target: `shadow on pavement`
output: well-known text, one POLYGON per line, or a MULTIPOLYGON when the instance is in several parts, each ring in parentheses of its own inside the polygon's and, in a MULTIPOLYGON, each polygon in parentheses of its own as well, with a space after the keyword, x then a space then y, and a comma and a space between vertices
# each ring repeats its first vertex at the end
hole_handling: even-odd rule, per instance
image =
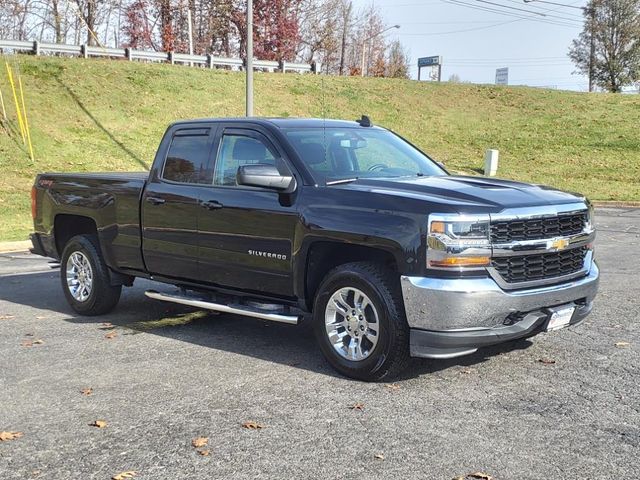
MULTIPOLYGON (((119 328, 129 329, 130 334, 149 333, 205 347, 234 353, 328 375, 339 377, 325 361, 316 345, 310 325, 306 322, 293 326, 233 315, 204 311, 169 303, 151 300, 144 296, 144 290, 148 288, 170 292, 174 287, 138 279, 134 288, 125 288, 119 304, 112 313, 97 317, 78 316, 68 305, 61 289, 58 271, 26 275, 7 275, 0 277, 0 300, 35 308, 57 312, 65 315, 64 321, 77 324, 100 324, 108 322, 119 328)), ((455 367, 476 365, 497 354, 528 348, 531 344, 528 339, 486 348, 471 355, 447 360, 413 359, 410 367, 399 380, 405 380, 455 367)))

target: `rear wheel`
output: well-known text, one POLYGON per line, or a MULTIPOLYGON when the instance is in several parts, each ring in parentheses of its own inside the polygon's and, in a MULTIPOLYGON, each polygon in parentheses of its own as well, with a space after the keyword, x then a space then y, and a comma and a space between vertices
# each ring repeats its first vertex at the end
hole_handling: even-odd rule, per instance
POLYGON ((71 307, 79 314, 91 316, 105 314, 112 310, 118 302, 120 297, 122 286, 112 286, 110 276, 100 250, 97 237, 93 235, 80 235, 72 238, 65 247, 61 259, 61 283, 66 298, 71 307))
POLYGON ((332 366, 345 376, 368 381, 379 381, 395 377, 407 366, 409 359, 409 331, 404 312, 402 300, 396 275, 385 267, 371 262, 356 262, 339 266, 330 272, 320 286, 314 304, 314 330, 322 352, 332 366))

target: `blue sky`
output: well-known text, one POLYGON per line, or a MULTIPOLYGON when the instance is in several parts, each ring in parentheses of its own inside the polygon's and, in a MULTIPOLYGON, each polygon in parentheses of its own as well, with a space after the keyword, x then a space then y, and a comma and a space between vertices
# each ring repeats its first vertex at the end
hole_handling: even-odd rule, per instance
MULTIPOLYGON (((417 78, 417 57, 441 55, 443 59, 442 79, 447 80, 451 74, 457 74, 462 80, 477 83, 494 83, 496 68, 509 67, 509 85, 522 84, 583 91, 587 90, 588 82, 586 77, 573 74, 575 68, 567 56, 570 43, 582 30, 582 10, 541 3, 525 3, 521 0, 374 0, 388 25, 400 24, 401 28, 389 31, 385 37, 390 40, 397 37, 409 49, 412 65, 411 76, 417 78)), ((549 0, 579 7, 586 5, 585 0, 549 0)), ((371 4, 372 0, 353 0, 357 10, 371 4)))

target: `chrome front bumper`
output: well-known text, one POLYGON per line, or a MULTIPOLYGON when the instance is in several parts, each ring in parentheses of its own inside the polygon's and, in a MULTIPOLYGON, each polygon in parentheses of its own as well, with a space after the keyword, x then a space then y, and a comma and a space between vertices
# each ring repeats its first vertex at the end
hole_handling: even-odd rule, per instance
POLYGON ((586 276, 559 284, 518 290, 503 290, 491 277, 479 278, 461 278, 455 279, 401 276, 401 285, 408 324, 413 329, 436 331, 468 330, 485 329, 503 325, 510 314, 520 312, 525 313, 577 301, 590 305, 597 292, 599 277, 599 269, 593 260, 586 276))

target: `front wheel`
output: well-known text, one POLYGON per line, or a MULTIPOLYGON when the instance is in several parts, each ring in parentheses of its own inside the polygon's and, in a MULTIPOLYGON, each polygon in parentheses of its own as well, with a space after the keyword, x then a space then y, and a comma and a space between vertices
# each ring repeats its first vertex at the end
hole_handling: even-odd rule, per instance
POLYGON ((122 285, 113 286, 96 237, 91 235, 80 235, 72 238, 65 247, 61 259, 61 283, 66 298, 71 307, 79 314, 90 316, 105 314, 112 310, 118 302, 121 294, 122 285))
POLYGON ((328 274, 320 286, 314 304, 314 331, 322 352, 331 365, 338 371, 348 377, 368 381, 386 380, 397 375, 407 366, 409 359, 409 330, 406 320, 399 285, 395 274, 383 266, 370 262, 354 262, 337 267, 328 274))

